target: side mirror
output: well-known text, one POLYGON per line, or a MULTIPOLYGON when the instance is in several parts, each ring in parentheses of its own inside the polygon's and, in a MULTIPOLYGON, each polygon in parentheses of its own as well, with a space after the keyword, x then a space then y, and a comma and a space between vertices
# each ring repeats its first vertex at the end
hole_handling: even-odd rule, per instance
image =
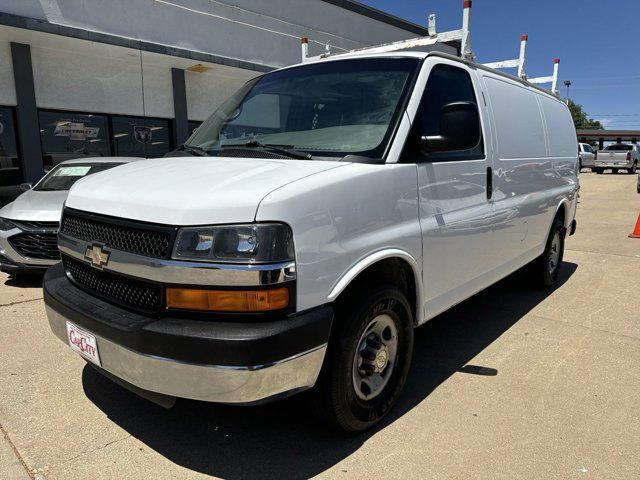
POLYGON ((448 152, 468 150, 478 145, 481 138, 479 112, 476 104, 469 102, 456 102, 445 105, 442 109, 440 115, 439 127, 440 132, 439 135, 427 135, 420 137, 422 152, 426 155, 437 152, 448 152))
POLYGON ((21 192, 25 192, 33 188, 33 184, 31 183, 23 183, 19 185, 21 192))

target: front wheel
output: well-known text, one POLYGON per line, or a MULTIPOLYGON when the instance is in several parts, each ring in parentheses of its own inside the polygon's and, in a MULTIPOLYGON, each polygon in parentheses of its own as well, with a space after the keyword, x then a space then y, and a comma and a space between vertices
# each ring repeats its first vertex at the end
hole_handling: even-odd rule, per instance
POLYGON ((565 231, 564 225, 560 219, 556 218, 553 223, 543 254, 532 263, 534 279, 539 286, 546 288, 553 287, 557 282, 560 270, 563 260, 564 251, 565 231))
POLYGON ((316 402, 321 415, 334 428, 348 432, 364 431, 379 422, 389 411, 396 402, 404 386, 410 366, 413 344, 413 326, 411 309, 405 296, 399 289, 391 286, 383 286, 372 290, 363 287, 361 296, 343 306, 338 306, 334 327, 327 352, 327 357, 315 389, 316 402))

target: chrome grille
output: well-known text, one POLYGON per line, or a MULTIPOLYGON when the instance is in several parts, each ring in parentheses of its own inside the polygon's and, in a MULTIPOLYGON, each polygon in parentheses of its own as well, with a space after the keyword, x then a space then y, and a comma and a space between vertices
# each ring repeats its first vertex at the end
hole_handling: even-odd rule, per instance
POLYGON ((162 287, 157 284, 131 279, 118 274, 99 270, 84 263, 63 255, 63 264, 68 275, 80 288, 106 300, 124 307, 144 313, 158 313, 162 307, 163 301, 162 287))
POLYGON ((43 233, 23 232, 10 237, 8 240, 11 245, 18 253, 24 257, 34 259, 55 260, 59 260, 60 256, 57 243, 57 233, 43 233))
POLYGON ((10 221, 17 226, 22 230, 29 231, 33 231, 48 230, 56 233, 59 227, 59 222, 46 222, 36 221, 14 220, 10 221))
POLYGON ((60 231, 65 235, 90 242, 98 242, 117 250, 155 258, 169 258, 172 243, 173 227, 163 227, 130 221, 124 221, 96 215, 86 215, 73 211, 65 210, 60 231))

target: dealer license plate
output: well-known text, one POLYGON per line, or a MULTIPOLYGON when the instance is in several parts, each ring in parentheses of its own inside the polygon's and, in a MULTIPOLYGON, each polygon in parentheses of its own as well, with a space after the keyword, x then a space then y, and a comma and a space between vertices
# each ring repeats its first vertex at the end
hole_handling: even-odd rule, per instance
POLYGON ((82 329, 70 322, 66 322, 67 334, 67 340, 72 350, 73 350, 84 358, 100 367, 101 365, 96 338, 97 337, 82 329))

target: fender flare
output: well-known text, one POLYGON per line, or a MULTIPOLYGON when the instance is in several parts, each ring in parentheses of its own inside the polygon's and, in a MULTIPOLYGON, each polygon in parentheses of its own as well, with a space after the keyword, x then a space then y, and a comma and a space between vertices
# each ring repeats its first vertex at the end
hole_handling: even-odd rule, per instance
POLYGON ((416 318, 414 319, 415 325, 421 324, 424 318, 423 301, 423 285, 421 271, 421 267, 417 260, 410 254, 402 249, 390 248, 374 252, 361 259, 349 268, 338 280, 332 288, 327 298, 330 302, 335 301, 338 297, 357 276, 372 265, 382 260, 392 258, 398 258, 407 262, 410 266, 413 272, 416 289, 416 318))
POLYGON ((560 209, 564 206, 565 210, 564 227, 568 229, 569 217, 571 210, 571 202, 566 198, 562 198, 556 207, 553 217, 549 226, 549 231, 553 222, 557 216, 560 209))

